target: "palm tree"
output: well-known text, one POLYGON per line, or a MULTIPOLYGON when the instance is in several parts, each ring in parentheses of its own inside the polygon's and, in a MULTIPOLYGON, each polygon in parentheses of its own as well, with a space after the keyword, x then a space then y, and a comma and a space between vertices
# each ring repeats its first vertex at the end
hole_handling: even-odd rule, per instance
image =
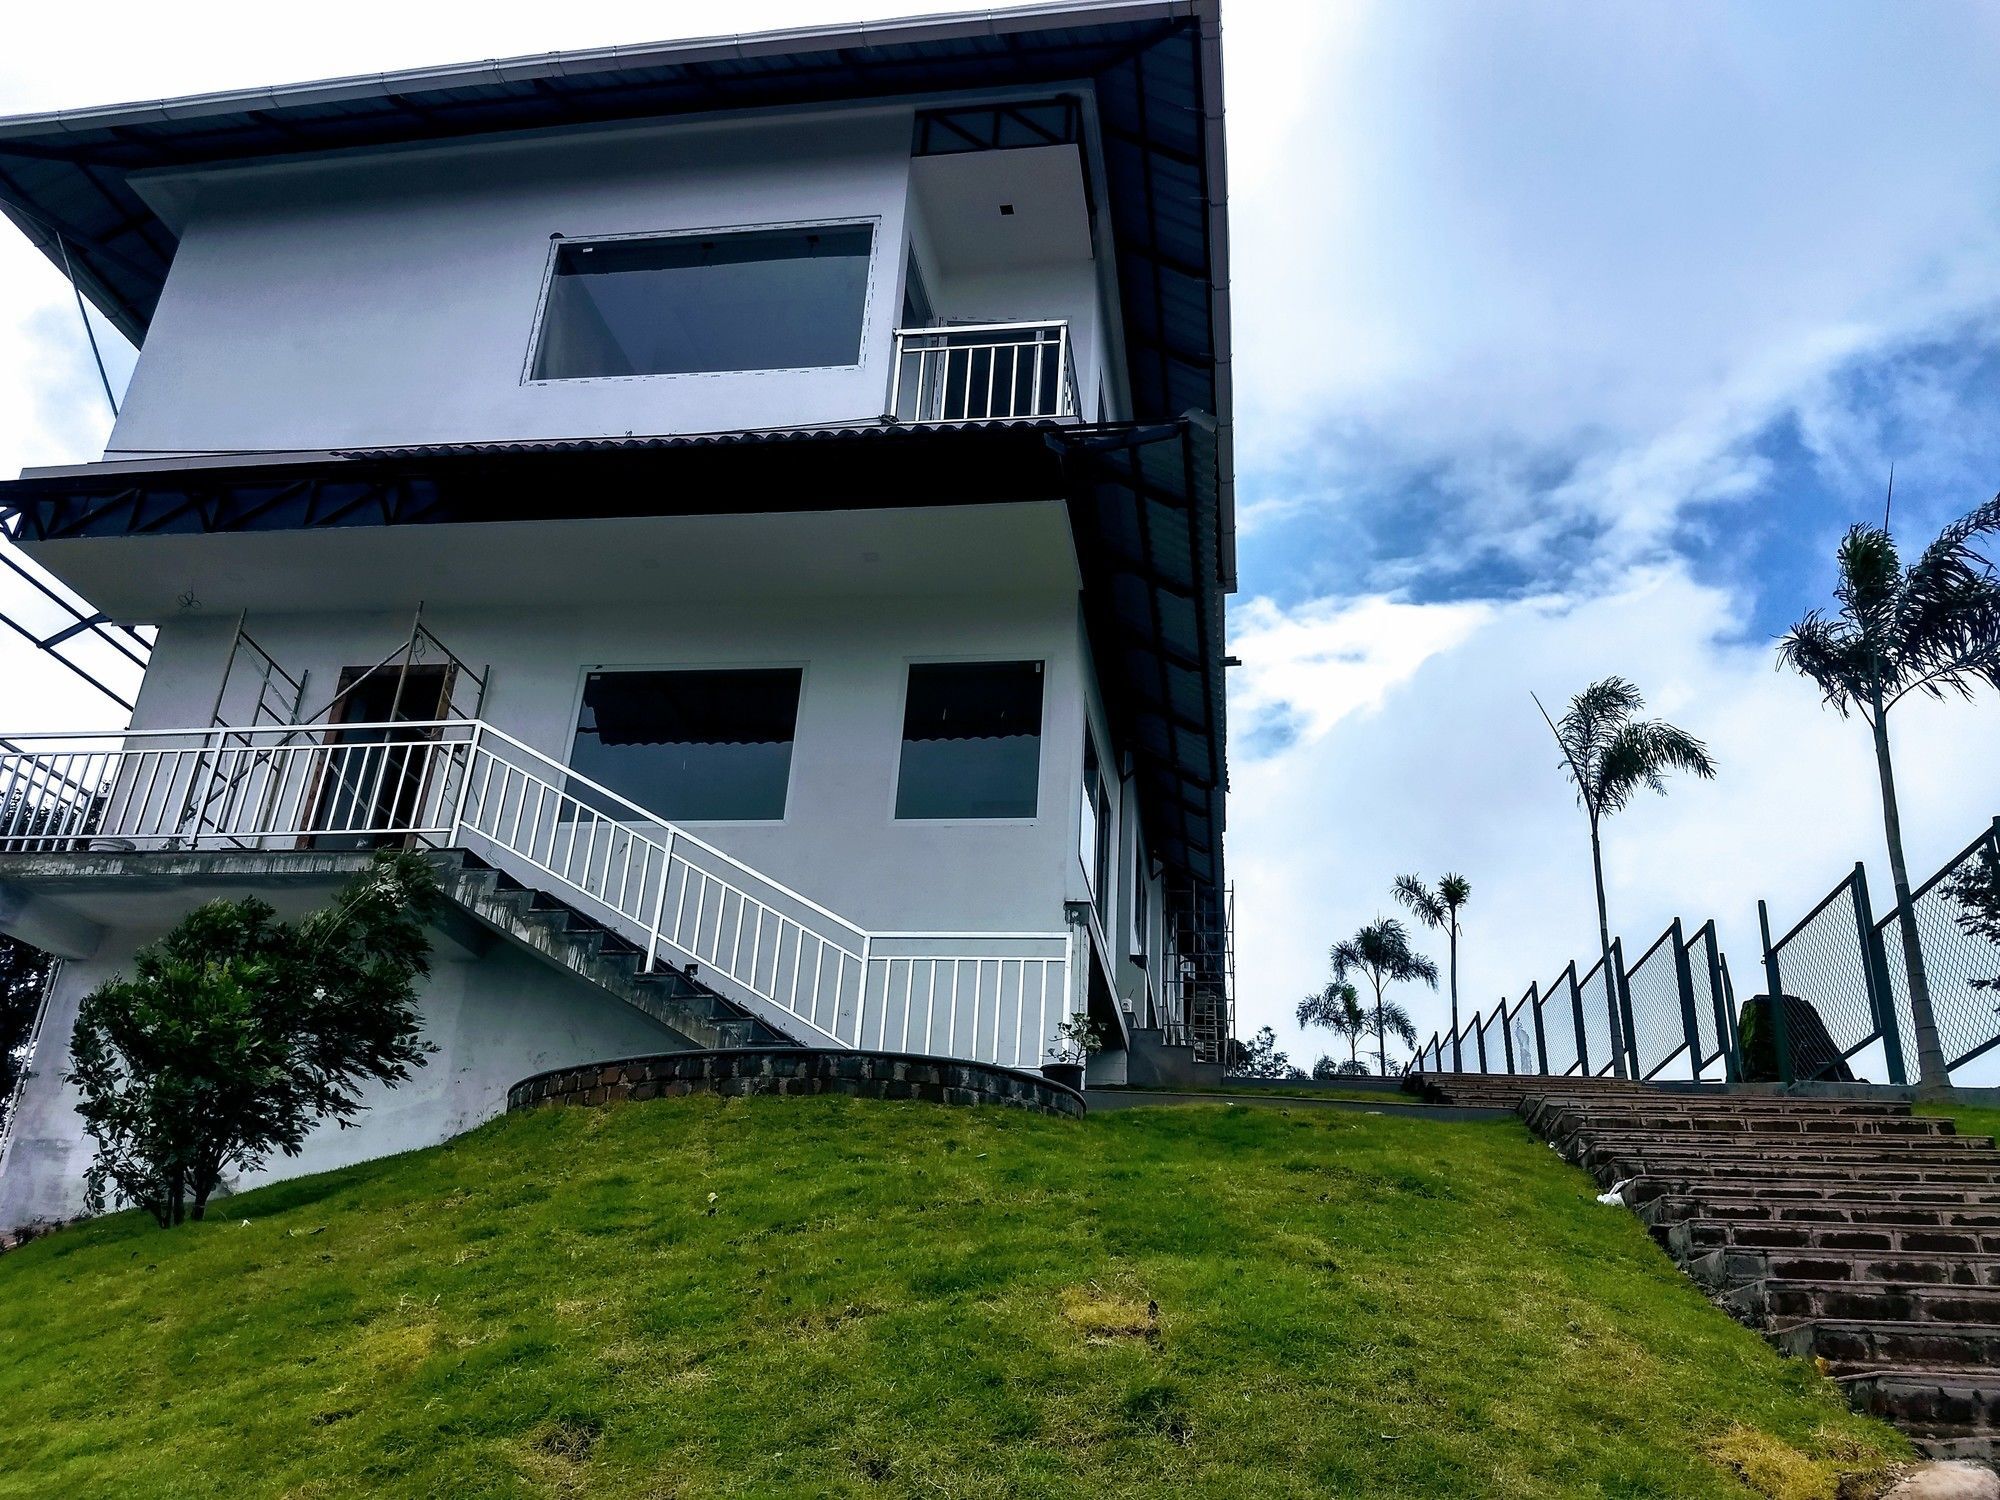
POLYGON ((1382 1075, 1387 1077, 1386 1036, 1392 1032, 1409 1045, 1415 1042, 1415 1027, 1400 1006, 1384 1003, 1384 989, 1389 984, 1419 980, 1436 989, 1438 978, 1437 967, 1430 959, 1411 950, 1407 931, 1397 919, 1384 917, 1358 930, 1354 937, 1335 944, 1331 950, 1333 980, 1343 982, 1350 973, 1359 972, 1371 982, 1374 1002, 1371 1029, 1378 1041, 1378 1062, 1382 1075))
POLYGON ((1470 882, 1460 874, 1446 873, 1434 890, 1415 875, 1399 875, 1394 886, 1394 894, 1426 927, 1447 932, 1449 944, 1449 984, 1453 1050, 1453 1071, 1463 1071, 1462 1046, 1459 1037, 1458 941, 1462 931, 1458 914, 1470 898, 1470 882))
POLYGON ((1608 999, 1610 1040, 1615 1077, 1626 1078, 1625 1043, 1613 965, 1601 847, 1601 825, 1605 818, 1623 809, 1642 787, 1664 794, 1663 776, 1670 770, 1684 770, 1712 780, 1717 769, 1701 740, 1662 720, 1638 721, 1634 716, 1645 707, 1639 689, 1620 676, 1597 681, 1573 697, 1561 720, 1552 720, 1536 695, 1535 701, 1563 753, 1565 773, 1574 787, 1589 824, 1603 972, 1608 999))
POLYGON ((1856 710, 1872 731, 1919 1065, 1919 1096, 1948 1096, 1952 1087, 1938 1036, 1914 912, 1902 840, 1888 723, 1889 711, 1914 692, 1941 699, 1951 692, 1968 699, 1979 684, 2000 687, 2000 574, 1972 544, 1980 537, 2000 534, 2000 496, 1945 528, 1914 563, 1905 568, 1886 525, 1855 525, 1838 547, 1837 614, 1811 609, 1779 643, 1779 662, 1810 678, 1843 717, 1856 710))
POLYGON ((1343 980, 1331 980, 1320 991, 1301 1000, 1296 1011, 1297 1023, 1302 1027, 1325 1026, 1344 1039, 1349 1046, 1351 1067, 1345 1071, 1366 1073, 1358 1059, 1358 1042, 1369 1030, 1368 1020, 1359 1002, 1358 993, 1353 985, 1343 980))

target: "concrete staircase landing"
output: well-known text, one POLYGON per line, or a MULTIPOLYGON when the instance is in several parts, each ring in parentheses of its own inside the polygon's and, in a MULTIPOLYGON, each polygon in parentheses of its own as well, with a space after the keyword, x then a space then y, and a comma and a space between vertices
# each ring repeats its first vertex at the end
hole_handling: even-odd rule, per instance
POLYGON ((1412 1089, 1438 1102, 1513 1108, 1564 1156, 1623 1197, 1669 1254, 1725 1309, 1794 1356, 1810 1357, 1845 1387, 1853 1405, 1900 1426, 1928 1456, 1993 1462, 2000 1457, 2000 1154, 1990 1139, 1959 1136, 1949 1120, 1913 1116, 1909 1104, 1662 1089, 1604 1079, 1515 1078, 1430 1074, 1412 1078, 1412 1089))

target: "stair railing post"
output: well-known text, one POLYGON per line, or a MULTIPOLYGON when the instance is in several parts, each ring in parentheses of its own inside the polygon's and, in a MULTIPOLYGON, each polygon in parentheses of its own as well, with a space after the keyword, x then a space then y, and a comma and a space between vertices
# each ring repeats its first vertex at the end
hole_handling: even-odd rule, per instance
POLYGON ((1684 939, 1684 925, 1681 918, 1675 917, 1671 927, 1671 940, 1674 946, 1676 980, 1681 1006, 1684 1033, 1688 1050, 1690 1079, 1699 1081, 1702 1061, 1692 970, 1684 939))
POLYGON ((1759 926, 1763 953, 1773 1042, 1780 1082, 1786 1084, 1793 1083, 1793 1064, 1788 1034, 1788 1022, 1784 1012, 1782 978, 1777 951, 1772 941, 1767 903, 1760 898, 1758 905, 1759 926))
POLYGON ((1908 1082, 1893 994, 1890 984, 1886 955, 1873 914, 1864 863, 1856 862, 1854 874, 1854 905, 1858 941, 1873 1018, 1883 1043, 1886 1070, 1892 1085, 1903 1086, 1908 1082))
POLYGON ((1611 996, 1618 1009, 1623 1025, 1626 1059, 1630 1079, 1640 1081, 1642 1076, 1621 938, 1614 938, 1612 945, 1612 972, 1608 978, 1611 996))
POLYGON ((1589 1060, 1586 1023, 1581 987, 1573 959, 1566 970, 1580 1075, 1587 1079, 1593 1076, 1589 1060))
POLYGON ((660 878, 650 926, 650 933, 646 956, 642 972, 649 974, 655 972, 665 903, 671 879, 671 870, 676 830, 670 824, 662 860, 660 878))
POLYGON ((1475 1049, 1478 1060, 1480 1073, 1485 1074, 1490 1071, 1487 1063, 1485 1041, 1479 1012, 1475 1011, 1471 1023, 1474 1035, 1475 1049))
POLYGON ((1504 1059, 1508 1075, 1513 1076, 1516 1072, 1512 1031, 1512 1017, 1509 1016, 1507 999, 1504 995, 1499 1001, 1500 1029, 1504 1059))
POLYGON ((472 780, 472 773, 482 747, 481 736, 482 724, 475 722, 465 753, 463 771, 453 802, 451 824, 445 847, 450 848, 459 847, 465 815, 465 806, 472 780))
POLYGON ((1548 1075, 1549 1071, 1545 1031, 1542 1015, 1543 998, 1540 994, 1537 981, 1531 981, 1528 996, 1528 1002, 1533 1028, 1537 1066, 1535 1071, 1542 1076, 1548 1075))

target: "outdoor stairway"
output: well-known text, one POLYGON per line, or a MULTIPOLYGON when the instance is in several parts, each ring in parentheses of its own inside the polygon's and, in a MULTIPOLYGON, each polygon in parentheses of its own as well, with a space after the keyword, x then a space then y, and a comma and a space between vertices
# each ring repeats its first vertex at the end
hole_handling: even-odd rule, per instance
POLYGON ((1620 1194, 1679 1265, 1733 1316, 1765 1333, 1784 1353, 1810 1358, 1845 1387, 1853 1405, 1899 1425, 1931 1457, 2000 1460, 2000 1154, 1989 1139, 1958 1136, 1952 1121, 1914 1116, 1906 1103, 1670 1090, 1606 1079, 1414 1074, 1409 1085, 1439 1103, 1512 1108, 1562 1155, 1620 1194))
POLYGON ((486 928, 501 933, 669 1027, 701 1049, 797 1046, 798 1042, 701 982, 696 971, 658 963, 652 973, 643 972, 645 951, 616 931, 545 891, 525 885, 465 850, 448 850, 432 856, 446 897, 486 928))

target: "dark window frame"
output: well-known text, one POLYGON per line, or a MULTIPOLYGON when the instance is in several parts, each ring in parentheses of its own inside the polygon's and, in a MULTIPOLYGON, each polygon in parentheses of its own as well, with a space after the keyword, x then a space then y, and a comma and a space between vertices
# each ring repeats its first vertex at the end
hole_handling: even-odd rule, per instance
POLYGON ((1038 822, 1043 814, 1042 782, 1047 739, 1049 659, 1041 656, 996 655, 971 657, 906 657, 899 702, 893 778, 889 801, 891 823, 936 826, 1025 826, 1038 822), (917 671, 924 669, 961 669, 984 667, 1033 667, 1040 692, 1034 740, 1033 812, 984 815, 958 812, 937 815, 905 814, 902 810, 911 683, 917 671))
MULTIPOLYGON (((648 806, 645 799, 619 791, 615 783, 575 766, 576 751, 591 678, 599 676, 785 672, 797 674, 797 691, 784 785, 783 809, 776 817, 677 817, 661 812, 666 825, 778 827, 790 822, 798 766, 799 720, 804 711, 811 665, 803 660, 761 660, 748 662, 646 663, 602 663, 586 665, 579 671, 569 721, 568 768, 573 776, 586 776, 647 811, 659 813, 660 809, 648 806)), ((594 806, 597 799, 588 787, 572 785, 565 790, 585 803, 594 806)), ((629 810, 612 809, 609 814, 623 820, 629 818, 629 810)))
POLYGON ((881 215, 852 215, 825 219, 578 235, 551 234, 543 268, 520 381, 523 386, 560 386, 612 381, 723 379, 748 375, 799 374, 821 371, 860 371, 868 362, 879 258, 883 244, 881 215), (831 365, 757 366, 733 369, 646 373, 548 376, 537 374, 562 255, 567 249, 683 239, 717 239, 728 236, 864 228, 870 236, 855 360, 831 365))

